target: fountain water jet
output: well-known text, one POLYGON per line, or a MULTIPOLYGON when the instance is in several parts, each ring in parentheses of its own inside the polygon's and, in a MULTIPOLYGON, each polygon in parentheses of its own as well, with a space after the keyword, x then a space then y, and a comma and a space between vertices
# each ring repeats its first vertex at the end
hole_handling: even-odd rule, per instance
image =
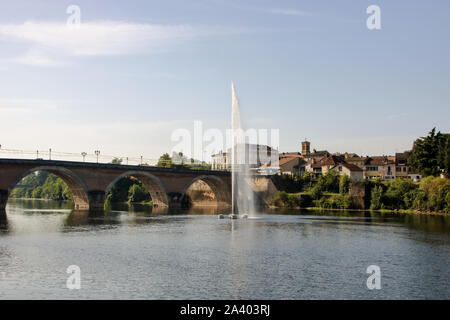
POLYGON ((251 159, 250 152, 255 152, 246 141, 240 113, 240 106, 235 87, 233 82, 231 86, 232 92, 232 111, 231 118, 232 140, 231 152, 232 156, 231 164, 232 184, 232 213, 230 214, 230 218, 235 219, 239 217, 245 218, 249 216, 254 216, 255 214, 254 198, 253 191, 249 183, 249 179, 251 179, 251 175, 249 159, 251 159))

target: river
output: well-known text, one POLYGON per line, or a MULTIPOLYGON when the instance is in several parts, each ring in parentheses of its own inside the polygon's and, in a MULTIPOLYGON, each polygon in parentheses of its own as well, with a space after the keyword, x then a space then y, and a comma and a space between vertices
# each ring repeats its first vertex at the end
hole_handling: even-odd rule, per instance
POLYGON ((369 213, 285 211, 271 211, 260 213, 256 219, 234 220, 218 220, 212 209, 194 210, 178 213, 155 213, 147 206, 119 206, 101 216, 89 217, 86 213, 72 211, 69 204, 41 201, 10 200, 7 207, 7 220, 0 223, 0 299, 332 299, 450 299, 450 217, 369 213), (68 277, 67 268, 72 265, 79 266, 81 289, 68 290, 66 283, 68 277), (366 283, 370 275, 366 272, 369 265, 379 266, 381 289, 369 290, 366 283))

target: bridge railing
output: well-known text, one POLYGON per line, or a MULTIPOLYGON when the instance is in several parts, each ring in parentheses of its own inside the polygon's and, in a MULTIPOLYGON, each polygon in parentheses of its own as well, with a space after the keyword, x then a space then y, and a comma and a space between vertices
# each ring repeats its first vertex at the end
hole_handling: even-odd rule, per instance
POLYGON ((140 166, 144 165, 149 166, 156 166, 158 163, 166 165, 170 164, 177 165, 183 164, 186 167, 199 167, 201 164, 197 162, 192 163, 186 159, 182 163, 178 161, 165 160, 143 157, 136 157, 111 155, 99 154, 84 152, 75 153, 56 151, 51 149, 45 150, 25 150, 5 148, 0 145, 0 158, 28 159, 74 161, 79 162, 102 163, 113 163, 127 165, 135 165, 140 166))
POLYGON ((63 152, 52 150, 23 150, 6 148, 0 147, 0 158, 34 159, 51 160, 57 160, 70 161, 100 163, 110 163, 114 161, 118 161, 122 164, 135 165, 146 165, 155 166, 159 160, 157 159, 142 157, 135 157, 119 156, 100 154, 96 155, 95 153, 81 152, 79 153, 63 152))

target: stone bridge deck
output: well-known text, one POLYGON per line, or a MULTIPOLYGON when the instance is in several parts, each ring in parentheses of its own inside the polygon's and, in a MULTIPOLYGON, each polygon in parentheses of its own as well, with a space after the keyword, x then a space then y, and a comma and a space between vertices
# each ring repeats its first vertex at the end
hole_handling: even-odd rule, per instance
POLYGON ((165 168, 146 166, 125 165, 49 160, 0 159, 0 210, 4 211, 10 192, 25 176, 37 171, 46 171, 56 175, 66 182, 72 193, 76 210, 103 210, 105 197, 108 192, 118 180, 124 177, 133 177, 141 181, 149 192, 155 207, 161 207, 178 206, 186 196, 189 188, 198 181, 209 187, 214 195, 215 203, 219 205, 231 205, 231 176, 229 172, 219 171, 196 170, 165 168))

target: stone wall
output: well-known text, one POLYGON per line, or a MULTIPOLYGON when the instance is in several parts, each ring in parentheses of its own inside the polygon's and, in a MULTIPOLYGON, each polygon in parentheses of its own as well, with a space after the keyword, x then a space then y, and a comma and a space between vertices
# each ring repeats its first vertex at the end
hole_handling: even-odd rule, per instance
POLYGON ((363 182, 351 182, 350 184, 349 193, 352 203, 352 207, 356 209, 364 209, 366 208, 365 203, 365 193, 366 195, 365 188, 365 183, 363 182))
POLYGON ((217 201, 216 196, 211 188, 208 184, 201 180, 197 180, 192 184, 186 192, 186 195, 189 199, 190 205, 195 206, 217 206, 217 201))
POLYGON ((257 176, 252 178, 251 183, 252 188, 255 193, 255 197, 257 201, 260 206, 269 206, 272 199, 277 192, 278 191, 273 182, 271 176, 257 176))

